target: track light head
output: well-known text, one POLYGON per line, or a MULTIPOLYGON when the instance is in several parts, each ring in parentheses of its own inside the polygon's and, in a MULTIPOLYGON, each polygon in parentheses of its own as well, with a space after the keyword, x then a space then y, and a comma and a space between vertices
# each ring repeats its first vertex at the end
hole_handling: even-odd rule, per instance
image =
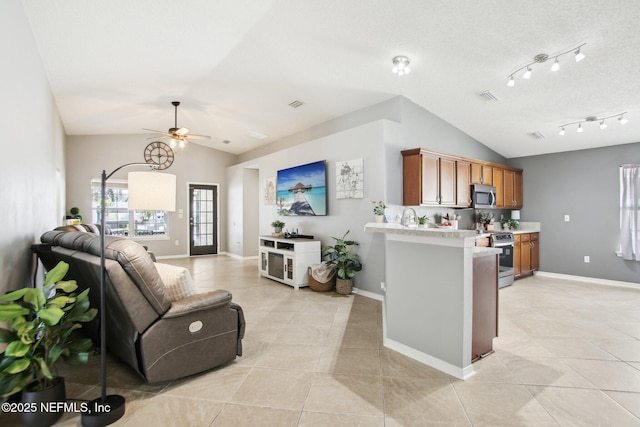
POLYGON ((523 78, 526 79, 530 79, 532 72, 531 67, 527 67, 527 69, 523 75, 523 78))
POLYGON ((582 133, 584 129, 582 127, 581 122, 578 126, 578 129, 577 127, 576 132, 581 133, 582 133))
POLYGON ((582 60, 586 57, 581 51, 579 47, 575 52, 575 60, 576 62, 580 62, 582 60))
POLYGON ((512 87, 516 84, 515 83, 513 75, 511 75, 508 81, 507 86, 512 87))
POLYGON ((624 115, 620 115, 620 118, 619 116, 618 120, 621 125, 627 124, 625 123, 628 123, 628 119, 625 118, 624 115))
POLYGON ((566 132, 565 129, 565 127, 562 127, 559 133, 560 136, 564 136, 566 132))
POLYGON ((607 128, 608 127, 604 120, 603 119, 600 123, 600 129, 603 130, 607 128))
POLYGON ((559 70, 560 69, 560 65, 557 57, 556 57, 554 62, 552 66, 551 67, 551 71, 555 72, 559 70))
POLYGON ((392 72, 398 76, 402 76, 411 72, 411 70, 409 66, 410 60, 407 56, 397 56, 392 59, 393 65, 392 72))

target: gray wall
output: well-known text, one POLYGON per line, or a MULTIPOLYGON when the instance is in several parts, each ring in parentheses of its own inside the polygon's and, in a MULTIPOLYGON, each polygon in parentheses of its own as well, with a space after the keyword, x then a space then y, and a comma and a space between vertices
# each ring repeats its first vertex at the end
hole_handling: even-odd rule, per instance
POLYGON ((0 222, 3 227, 0 237, 0 293, 28 285, 31 259, 30 246, 38 241, 41 234, 57 225, 63 214, 65 184, 64 145, 64 132, 22 5, 19 0, 3 0, 0 4, 0 50, 3 56, 3 63, 0 67, 0 126, 5 132, 0 141, 3 154, 0 158, 0 207, 0 222))
MULTIPOLYGON (((189 212, 188 183, 207 184, 219 184, 219 215, 220 227, 219 244, 221 253, 226 251, 227 213, 226 205, 227 189, 225 174, 226 167, 235 162, 237 156, 195 144, 189 144, 185 149, 177 149, 174 164, 164 172, 177 175, 176 212, 169 214, 170 239, 161 240, 137 240, 149 247, 157 256, 172 256, 187 255, 189 251, 189 212), (178 209, 184 210, 183 218, 179 218, 178 209)), ((74 206, 78 206, 86 221, 91 220, 91 208, 90 187, 92 179, 99 179, 103 169, 108 173, 125 163, 144 162, 144 149, 149 142, 146 135, 109 135, 105 136, 67 136, 66 152, 68 177, 66 204, 67 209, 74 206)), ((127 180, 127 173, 131 171, 144 170, 139 167, 124 168, 111 178, 127 180)))
POLYGON ((507 162, 512 166, 524 169, 524 206, 520 214, 523 221, 541 221, 540 246, 540 270, 548 272, 630 282, 640 283, 640 263, 621 259, 613 253, 618 248, 619 230, 619 166, 628 163, 640 163, 640 143, 511 159, 507 162), (585 255, 590 256, 590 263, 582 262, 585 255), (564 222, 564 214, 570 215, 570 222, 564 222))

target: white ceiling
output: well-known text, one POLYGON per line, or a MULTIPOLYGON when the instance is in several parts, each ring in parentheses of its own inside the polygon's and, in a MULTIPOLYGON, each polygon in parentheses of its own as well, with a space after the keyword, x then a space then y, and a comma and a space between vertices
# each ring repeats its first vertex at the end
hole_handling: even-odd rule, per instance
POLYGON ((67 134, 139 134, 146 139, 144 128, 165 130, 174 125, 173 100, 181 101, 177 124, 213 138, 198 142, 236 155, 331 119, 402 94, 507 158, 640 141, 640 2, 636 0, 587 1, 573 0, 194 0, 23 0, 67 134), (533 77, 527 81, 517 74, 515 88, 506 87, 507 76, 540 53, 556 54, 582 44, 586 59, 576 64, 571 53, 560 57, 561 69, 555 73, 550 72, 551 61, 533 66, 533 77), (595 123, 587 123, 581 135, 569 126, 564 137, 558 136, 559 125, 592 116, 603 117, 627 111, 628 124, 620 126, 614 118, 605 131, 595 123), (402 54, 411 57, 411 74, 400 78, 391 73, 391 57, 402 54), (489 89, 499 101, 486 104, 478 94, 489 89), (253 131, 269 136, 261 141, 248 135, 253 131), (287 105, 297 99, 305 104, 295 110, 287 105), (537 140, 529 134, 538 130, 547 138, 537 140))

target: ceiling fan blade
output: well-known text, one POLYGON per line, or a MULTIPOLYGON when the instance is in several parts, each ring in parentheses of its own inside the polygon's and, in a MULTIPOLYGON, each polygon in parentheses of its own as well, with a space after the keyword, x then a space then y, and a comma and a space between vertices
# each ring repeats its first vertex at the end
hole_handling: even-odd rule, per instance
POLYGON ((211 136, 203 135, 193 134, 189 134, 184 136, 195 139, 209 139, 210 137, 211 136))
POLYGON ((142 128, 143 130, 160 134, 166 135, 170 135, 170 134, 164 131, 154 130, 152 129, 142 128))
POLYGON ((190 130, 187 128, 178 128, 174 131, 175 133, 175 134, 183 136, 184 135, 188 135, 190 130))

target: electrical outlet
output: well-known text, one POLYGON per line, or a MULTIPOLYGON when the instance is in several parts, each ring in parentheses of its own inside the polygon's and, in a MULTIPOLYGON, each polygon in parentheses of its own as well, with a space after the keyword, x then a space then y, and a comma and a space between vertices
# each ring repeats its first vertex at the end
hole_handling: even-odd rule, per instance
POLYGON ((383 280, 383 282, 381 282, 381 289, 383 292, 386 291, 386 284, 383 280))
POLYGON ((584 263, 590 263, 590 256, 584 256, 584 263))
POLYGON ((564 221, 566 222, 570 222, 570 215, 566 214, 565 216, 564 214, 564 221))
POLYGON ((179 240, 175 240, 175 245, 178 246, 179 244, 179 240))

